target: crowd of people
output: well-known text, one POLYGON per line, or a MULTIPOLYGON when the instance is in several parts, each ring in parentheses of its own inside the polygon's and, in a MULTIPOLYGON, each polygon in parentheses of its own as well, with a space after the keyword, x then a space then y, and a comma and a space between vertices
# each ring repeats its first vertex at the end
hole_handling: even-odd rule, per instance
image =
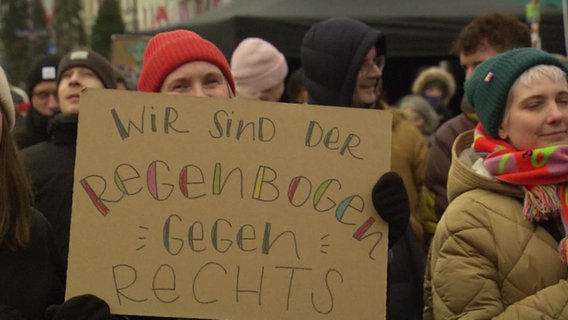
MULTIPOLYGON (((290 71, 285 57, 275 46, 262 38, 247 38, 238 44, 228 61, 216 45, 188 29, 159 32, 148 41, 136 91, 227 99, 250 99, 352 108, 380 109, 392 114, 391 171, 378 178, 371 193, 375 210, 389 224, 386 319, 568 319, 568 196, 568 161, 568 67, 562 56, 531 47, 529 27, 516 17, 497 13, 476 18, 463 28, 453 44, 453 51, 465 71, 465 94, 461 102, 462 113, 454 116, 449 105, 457 90, 454 75, 440 66, 427 66, 419 71, 406 97, 391 105, 383 93, 383 70, 388 60, 385 34, 354 18, 334 17, 313 24, 303 38, 300 49, 301 67, 290 71)), ((105 57, 91 50, 76 50, 65 54, 41 56, 31 67, 24 85, 29 100, 25 115, 17 111, 7 77, 0 67, 0 152, 4 165, 0 167, 0 272, 0 319, 122 319, 111 314, 106 302, 90 294, 64 300, 80 99, 83 88, 118 89, 124 81, 105 57)))

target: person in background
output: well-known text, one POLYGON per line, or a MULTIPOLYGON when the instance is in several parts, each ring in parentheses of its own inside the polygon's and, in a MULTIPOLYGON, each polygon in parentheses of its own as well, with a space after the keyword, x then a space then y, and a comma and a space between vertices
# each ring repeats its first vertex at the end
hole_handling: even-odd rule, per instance
POLYGON ((262 39, 253 37, 246 38, 239 43, 232 54, 230 64, 236 87, 237 97, 257 99, 267 101, 280 101, 285 89, 285 81, 288 71, 288 64, 283 54, 275 47, 270 43, 262 39))
POLYGON ((440 221, 431 245, 431 259, 427 266, 425 319, 568 319, 568 237, 568 200, 566 196, 568 181, 568 164, 565 157, 568 151, 568 68, 551 54, 534 48, 517 48, 495 56, 480 63, 465 84, 465 92, 480 120, 474 130, 461 134, 454 143, 448 185, 450 203, 440 221))
POLYGON ((23 149, 32 145, 49 140, 48 129, 49 120, 59 111, 59 104, 57 100, 56 84, 57 68, 58 64, 61 59, 61 55, 47 55, 40 58, 35 62, 27 76, 26 81, 27 94, 31 97, 31 104, 26 113, 25 120, 17 124, 13 134, 19 149, 23 149))
MULTIPOLYGON (((434 134, 427 163, 419 214, 425 233, 426 244, 428 244, 435 231, 437 222, 444 212, 448 204, 446 189, 451 158, 451 147, 456 137, 463 132, 473 129, 477 122, 477 115, 464 97, 461 103, 462 113, 449 120, 438 128, 434 134)), ((530 47, 531 43, 529 28, 515 16, 495 13, 476 18, 463 28, 453 44, 453 52, 459 56, 460 63, 464 69, 466 80, 470 78, 477 65, 496 54, 518 47, 530 47)))
MULTIPOLYGON (((10 89, 12 100, 13 100, 16 112, 16 117, 20 115, 25 116, 25 115, 27 111, 27 107, 29 107, 29 93, 24 90, 18 86, 14 85, 10 85, 10 89)), ((18 118, 16 118, 16 122, 17 122, 18 118)))
MULTIPOLYGON (((378 99, 377 91, 385 63, 386 45, 384 36, 378 31, 358 20, 344 17, 337 17, 324 20, 313 25, 304 36, 300 52, 304 75, 304 83, 308 92, 308 104, 314 104, 352 108, 374 108, 378 99)), ((387 319, 420 319, 422 311, 422 295, 423 259, 417 237, 411 228, 393 223, 387 218, 389 225, 389 253, 387 277, 387 319)), ((403 114, 397 110, 386 107, 393 114, 391 160, 391 170, 401 176, 410 202, 410 220, 415 214, 415 207, 423 177, 426 157, 428 147, 425 140, 417 129, 405 119, 403 114)), ((399 205, 409 200, 401 199, 399 205)))
POLYGON ((431 106, 428 100, 420 95, 406 95, 398 102, 397 106, 406 116, 409 121, 416 126, 418 130, 422 133, 426 141, 430 144, 432 135, 438 126, 440 119, 438 115, 431 106))
POLYGON ((50 122, 49 140, 26 148, 21 151, 27 171, 31 179, 34 196, 34 206, 43 213, 54 228, 58 252, 64 260, 66 270, 69 242, 70 221, 71 215, 78 118, 80 106, 80 93, 85 88, 116 88, 116 79, 114 71, 108 61, 99 54, 93 51, 78 50, 66 54, 59 63, 56 83, 57 95, 61 112, 55 115, 50 122))
POLYGON ((64 293, 62 282, 65 276, 62 262, 55 249, 53 233, 48 222, 42 214, 30 206, 32 201, 32 195, 31 188, 13 138, 11 131, 15 123, 15 111, 8 82, 4 70, 0 67, 0 155, 3 164, 0 172, 0 319, 42 319, 45 311, 49 305, 62 302, 64 293))
POLYGON ((286 92, 287 102, 291 103, 295 103, 302 104, 307 102, 307 91, 303 83, 304 74, 303 70, 304 69, 300 67, 293 72, 289 78, 286 87, 286 92))
POLYGON ((116 70, 115 69, 117 86, 116 89, 119 90, 130 90, 129 86, 123 74, 116 70))
POLYGON ((16 118, 15 125, 16 127, 21 125, 25 120, 26 114, 28 109, 30 105, 29 97, 25 90, 24 90, 18 86, 14 85, 10 85, 10 91, 15 110, 15 114, 16 118))
POLYGON ((450 119, 453 115, 449 104, 456 91, 456 84, 453 75, 441 67, 431 66, 422 70, 414 80, 411 91, 414 94, 423 96, 430 104, 439 116, 439 123, 441 124, 450 119))
POLYGON ((422 187, 428 149, 427 143, 416 128, 406 120, 403 113, 389 106, 379 99, 382 85, 383 70, 385 63, 386 46, 384 36, 367 26, 359 26, 360 21, 342 18, 337 21, 333 19, 321 24, 321 29, 313 27, 305 37, 301 47, 301 56, 304 73, 304 84, 308 92, 308 103, 313 104, 362 108, 377 108, 387 110, 393 114, 393 133, 391 159, 392 170, 399 174, 403 180, 410 200, 411 216, 411 223, 418 239, 422 238, 421 226, 416 219, 416 211, 420 191, 422 187), (363 55, 355 50, 363 50, 357 46, 376 51, 363 55), (369 38, 376 37, 377 45, 373 47, 369 38), (336 28, 344 25, 349 30, 341 31, 336 28), (342 38, 332 32, 339 32, 342 38), (354 37, 352 41, 348 36, 354 37))

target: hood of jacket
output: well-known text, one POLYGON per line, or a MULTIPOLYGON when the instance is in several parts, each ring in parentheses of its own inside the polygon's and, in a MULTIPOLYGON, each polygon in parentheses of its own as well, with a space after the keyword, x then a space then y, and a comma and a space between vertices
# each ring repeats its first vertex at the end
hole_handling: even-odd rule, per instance
POLYGON ((357 20, 344 17, 338 17, 325 20, 313 25, 304 36, 300 51, 302 64, 304 71, 304 83, 308 93, 308 103, 325 105, 351 107, 355 85, 360 68, 369 50, 375 45, 378 55, 386 55, 386 47, 385 40, 379 31, 357 20))
POLYGON ((478 173, 472 168, 472 165, 465 160, 462 154, 465 150, 471 148, 473 141, 473 129, 459 135, 456 139, 452 148, 452 160, 448 175, 447 193, 449 203, 460 195, 471 190, 478 188, 498 193, 507 196, 517 198, 522 201, 524 198, 524 191, 518 186, 502 182, 495 178, 486 176, 478 173))

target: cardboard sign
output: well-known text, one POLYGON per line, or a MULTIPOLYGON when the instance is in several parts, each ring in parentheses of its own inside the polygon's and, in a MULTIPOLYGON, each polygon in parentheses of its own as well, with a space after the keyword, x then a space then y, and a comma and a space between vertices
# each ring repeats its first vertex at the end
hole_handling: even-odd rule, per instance
POLYGON ((86 293, 95 294, 108 302, 113 313, 120 314, 223 319, 385 319, 388 226, 373 209, 371 191, 378 178, 390 168, 391 113, 377 110, 271 103, 247 100, 202 98, 96 89, 88 89, 82 93, 77 148, 67 290, 67 298, 86 293))
POLYGON ((111 52, 110 61, 114 68, 117 69, 124 78, 130 88, 136 88, 142 65, 143 53, 151 36, 147 35, 115 34, 111 35, 111 52))

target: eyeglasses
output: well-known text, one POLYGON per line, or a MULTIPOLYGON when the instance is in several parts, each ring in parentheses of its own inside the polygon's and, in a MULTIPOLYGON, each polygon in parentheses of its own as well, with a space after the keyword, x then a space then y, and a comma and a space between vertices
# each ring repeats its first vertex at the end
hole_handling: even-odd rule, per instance
POLYGON ((367 59, 364 61, 360 69, 360 71, 367 75, 373 71, 375 64, 379 69, 382 72, 385 66, 385 60, 386 60, 384 55, 380 55, 371 60, 367 59))
POLYGON ((41 101, 45 101, 46 100, 52 95, 55 97, 53 98, 57 98, 57 92, 55 91, 40 91, 32 94, 35 97, 41 101))

